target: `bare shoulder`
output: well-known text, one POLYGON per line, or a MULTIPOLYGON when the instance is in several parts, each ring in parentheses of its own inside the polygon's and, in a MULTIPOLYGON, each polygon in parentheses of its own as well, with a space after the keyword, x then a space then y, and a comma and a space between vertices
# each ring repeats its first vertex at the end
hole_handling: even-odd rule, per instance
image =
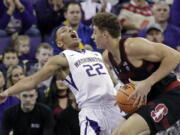
POLYGON ((47 64, 59 65, 60 67, 64 66, 68 66, 68 62, 65 56, 63 55, 56 55, 52 57, 51 57, 48 62, 47 64))
POLYGON ((125 43, 125 49, 128 56, 137 57, 135 58, 139 59, 143 58, 147 60, 152 60, 159 61, 159 60, 164 58, 165 57, 178 56, 179 58, 180 53, 174 49, 169 47, 166 45, 162 43, 157 43, 146 40, 148 39, 138 37, 136 38, 129 38, 125 43))
POLYGON ((165 47, 165 45, 164 44, 152 42, 147 40, 147 39, 139 37, 135 37, 137 38, 128 38, 126 42, 125 43, 125 48, 127 53, 134 54, 142 52, 142 53, 153 52, 159 51, 160 49, 165 47))
POLYGON ((128 38, 125 43, 127 47, 128 45, 128 48, 132 48, 130 47, 134 48, 135 47, 136 48, 142 45, 148 45, 153 44, 155 43, 151 42, 144 38, 138 37, 134 37, 136 38, 128 38))

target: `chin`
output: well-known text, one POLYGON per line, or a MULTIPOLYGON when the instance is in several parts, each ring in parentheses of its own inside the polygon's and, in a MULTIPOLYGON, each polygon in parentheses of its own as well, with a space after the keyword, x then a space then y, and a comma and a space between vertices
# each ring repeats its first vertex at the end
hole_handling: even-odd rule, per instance
POLYGON ((73 44, 72 43, 72 47, 79 47, 79 44, 81 43, 77 42, 73 44))
POLYGON ((105 49, 102 47, 97 45, 97 48, 100 49, 105 49))

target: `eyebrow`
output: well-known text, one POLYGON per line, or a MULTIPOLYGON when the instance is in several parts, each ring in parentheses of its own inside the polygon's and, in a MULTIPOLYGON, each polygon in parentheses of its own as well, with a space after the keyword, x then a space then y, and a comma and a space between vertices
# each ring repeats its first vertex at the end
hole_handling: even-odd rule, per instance
POLYGON ((59 31, 61 32, 68 29, 66 28, 68 27, 62 27, 62 29, 61 27, 59 31))

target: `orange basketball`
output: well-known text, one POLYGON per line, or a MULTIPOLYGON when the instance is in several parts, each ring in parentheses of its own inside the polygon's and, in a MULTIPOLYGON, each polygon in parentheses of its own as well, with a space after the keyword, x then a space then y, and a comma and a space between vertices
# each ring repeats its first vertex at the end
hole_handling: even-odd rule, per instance
POLYGON ((135 97, 134 97, 129 100, 128 99, 129 95, 135 90, 135 88, 134 84, 130 83, 126 84, 125 85, 120 87, 120 89, 117 94, 116 97, 116 102, 118 106, 119 106, 121 110, 129 114, 130 114, 137 110, 138 108, 137 106, 133 106, 135 99, 135 97))

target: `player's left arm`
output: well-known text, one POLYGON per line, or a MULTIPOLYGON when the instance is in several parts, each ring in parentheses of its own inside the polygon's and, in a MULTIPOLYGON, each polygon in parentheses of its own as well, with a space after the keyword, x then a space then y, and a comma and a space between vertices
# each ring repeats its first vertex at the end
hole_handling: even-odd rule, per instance
POLYGON ((146 79, 152 85, 159 81, 175 69, 175 68, 180 62, 180 53, 177 51, 161 43, 157 43, 151 42, 145 39, 141 38, 136 38, 134 42, 130 45, 130 50, 136 59, 145 60, 153 62, 160 62, 160 65, 158 69, 150 76, 146 79))

